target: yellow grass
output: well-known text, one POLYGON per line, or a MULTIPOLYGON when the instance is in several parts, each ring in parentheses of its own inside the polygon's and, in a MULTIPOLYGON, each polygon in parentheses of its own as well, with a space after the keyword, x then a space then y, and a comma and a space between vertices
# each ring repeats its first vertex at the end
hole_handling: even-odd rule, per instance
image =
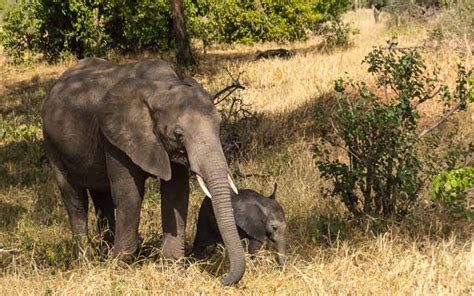
MULTIPOLYGON (((425 30, 418 26, 411 29, 410 34, 401 34, 387 27, 385 22, 375 24, 369 10, 348 13, 345 18, 359 28, 361 33, 354 37, 354 45, 349 49, 327 53, 319 49, 320 40, 316 38, 292 44, 260 44, 253 46, 217 46, 200 55, 201 63, 194 76, 213 93, 230 82, 227 70, 235 75, 242 71, 241 81, 246 87, 239 95, 262 117, 261 124, 248 135, 244 155, 231 164, 233 171, 270 175, 266 177, 236 178, 239 187, 254 189, 268 195, 275 181, 279 184, 278 199, 285 209, 289 227, 289 264, 283 269, 277 267, 272 251, 262 251, 254 261, 249 259, 247 272, 238 287, 223 288, 218 280, 227 270, 227 263, 219 251, 208 261, 190 264, 166 262, 160 259, 161 228, 160 205, 156 180, 148 183, 149 191, 144 201, 140 229, 144 247, 149 253, 127 268, 110 260, 91 259, 85 262, 66 263, 70 250, 70 235, 66 214, 47 166, 38 156, 30 162, 27 153, 34 154, 42 138, 38 113, 41 100, 53 82, 74 60, 53 66, 44 65, 22 68, 8 66, 0 60, 0 124, 0 128, 19 130, 22 123, 28 129, 10 137, 0 138, 0 151, 6 155, 0 168, 0 247, 20 249, 17 255, 0 255, 0 295, 48 294, 59 295, 231 294, 247 295, 274 294, 290 295, 335 294, 472 295, 474 283, 474 247, 472 241, 473 226, 470 220, 449 220, 445 212, 437 208, 423 207, 401 224, 394 223, 378 230, 376 221, 361 225, 346 218, 343 206, 334 199, 323 198, 319 188, 327 184, 321 180, 315 167, 311 148, 317 136, 312 127, 313 113, 311 105, 332 90, 334 80, 347 74, 351 78, 370 80, 361 60, 376 45, 382 45, 396 33, 401 46, 418 45, 426 36, 425 30), (293 50, 297 55, 287 60, 254 60, 256 50, 283 47, 293 50)), ((455 62, 462 61, 472 67, 470 57, 455 55, 449 47, 426 56, 429 65, 442 67, 440 77, 450 83, 454 82, 455 62)), ((203 196, 193 182, 188 222, 187 243, 189 249, 194 237, 196 215, 203 196)), ((454 118, 465 123, 455 136, 462 142, 472 142, 474 114, 470 111, 454 118)), ((437 118, 441 109, 435 104, 429 104, 422 111, 431 118, 437 118)))

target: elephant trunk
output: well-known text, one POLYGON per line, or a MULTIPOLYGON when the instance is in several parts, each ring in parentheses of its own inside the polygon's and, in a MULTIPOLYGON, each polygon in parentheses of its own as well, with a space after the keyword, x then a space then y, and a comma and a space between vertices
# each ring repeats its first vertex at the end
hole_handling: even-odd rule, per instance
POLYGON ((202 177, 212 198, 211 198, 213 210, 216 218, 219 230, 229 256, 230 264, 230 269, 229 273, 222 281, 223 285, 230 285, 235 284, 242 278, 245 271, 245 258, 243 248, 238 233, 233 212, 231 201, 230 186, 228 176, 228 167, 219 140, 214 140, 214 145, 206 145, 197 149, 187 149, 192 170, 202 177))
POLYGON ((214 179, 210 178, 207 182, 212 198, 211 200, 218 227, 230 259, 230 273, 221 281, 225 285, 231 285, 238 282, 242 277, 245 271, 245 261, 244 252, 241 244, 236 225, 230 198, 230 189, 227 177, 223 178, 219 177, 214 179))
POLYGON ((284 265, 286 264, 286 240, 284 236, 283 237, 276 241, 277 252, 278 252, 277 258, 279 265, 283 266, 284 265))

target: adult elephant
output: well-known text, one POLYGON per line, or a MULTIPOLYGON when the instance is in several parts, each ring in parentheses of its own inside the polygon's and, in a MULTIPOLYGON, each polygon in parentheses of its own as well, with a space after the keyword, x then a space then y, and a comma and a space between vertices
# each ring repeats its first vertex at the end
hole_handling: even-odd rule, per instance
POLYGON ((87 237, 88 191, 92 199, 99 217, 99 226, 109 225, 114 235, 113 255, 121 258, 130 256, 137 249, 139 220, 145 181, 151 175, 161 179, 162 221, 164 235, 163 254, 170 259, 184 257, 184 237, 189 195, 189 167, 197 176, 204 191, 211 194, 213 207, 230 261, 230 272, 223 280, 224 285, 234 284, 240 280, 245 270, 245 258, 236 227, 231 204, 229 183, 233 186, 220 142, 219 133, 220 116, 213 104, 210 96, 197 82, 190 78, 181 80, 166 62, 159 60, 145 60, 133 64, 117 65, 98 58, 86 58, 65 72, 54 85, 43 103, 42 112, 45 150, 57 180, 68 214, 73 234, 77 239, 87 237))

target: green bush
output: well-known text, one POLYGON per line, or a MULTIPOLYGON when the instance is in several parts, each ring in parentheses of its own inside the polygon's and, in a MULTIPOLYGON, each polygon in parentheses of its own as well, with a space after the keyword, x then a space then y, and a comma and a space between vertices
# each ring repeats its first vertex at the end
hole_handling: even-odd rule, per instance
POLYGON ((332 114, 318 113, 317 122, 322 124, 328 115, 331 125, 320 125, 323 135, 321 145, 315 148, 316 164, 323 178, 332 182, 333 187, 329 189, 331 195, 340 198, 350 211, 357 216, 363 214, 388 216, 402 216, 408 212, 418 197, 422 182, 420 176, 422 165, 421 157, 417 153, 416 147, 419 140, 428 131, 418 132, 419 113, 416 108, 424 102, 434 99, 442 99, 449 107, 454 99, 458 104, 448 112, 465 109, 468 96, 467 79, 471 74, 459 65, 457 87, 451 92, 448 87, 439 83, 436 71, 429 73, 419 52, 415 49, 397 50, 394 45, 387 48, 376 48, 367 55, 363 62, 369 65, 368 70, 376 79, 379 92, 384 98, 369 90, 366 83, 340 79, 336 81, 335 90, 338 109, 332 114), (326 142, 343 151, 343 157, 332 158, 328 150, 322 148, 326 142))
POLYGON ((474 186, 474 167, 465 167, 458 169, 445 171, 437 175, 433 179, 432 195, 433 199, 442 201, 443 203, 450 204, 460 201, 465 197, 467 191, 474 186))
POLYGON ((105 30, 105 18, 101 13, 105 0, 88 1, 76 0, 63 1, 55 0, 21 0, 6 13, 4 31, 0 37, 7 53, 15 61, 22 61, 28 51, 34 54, 42 54, 46 60, 53 61, 60 57, 63 52, 70 52, 80 57, 88 55, 102 55, 107 48, 109 37, 105 30))
POLYGON ((313 26, 317 22, 321 21, 324 16, 315 9, 316 1, 294 0, 281 0, 275 1, 267 0, 251 1, 225 0, 223 1, 213 0, 196 1, 196 15, 191 18, 192 28, 194 31, 194 35, 204 40, 208 44, 214 42, 235 43, 250 43, 260 41, 281 41, 286 40, 291 41, 305 38, 308 32, 313 26))
POLYGON ((138 52, 144 50, 167 50, 170 46, 170 26, 171 22, 170 11, 168 0, 114 0, 110 1, 104 1, 106 5, 103 13, 107 16, 106 31, 110 37, 110 48, 118 49, 125 52, 138 52))
POLYGON ((316 1, 314 8, 314 10, 319 12, 328 17, 333 18, 331 17, 336 17, 340 15, 351 8, 352 1, 350 0, 327 0, 325 1, 316 1))
MULTIPOLYGON (((55 61, 65 53, 71 53, 80 58, 87 56, 103 56, 111 49, 127 52, 139 52, 145 50, 169 50, 171 40, 171 20, 168 0, 65 0, 20 0, 6 14, 4 27, 0 37, 0 41, 13 61, 21 61, 31 56, 42 55, 47 61, 55 61)), ((348 1, 290 0, 261 0, 255 1, 219 0, 184 0, 187 19, 187 25, 192 37, 202 39, 205 45, 218 42, 231 43, 248 43, 264 41, 290 41, 302 39, 328 14, 339 14, 346 10, 348 1)))
POLYGON ((323 40, 323 45, 326 50, 331 50, 337 48, 347 48, 351 46, 351 36, 359 33, 358 29, 353 28, 349 23, 345 23, 341 20, 337 18, 330 19, 330 21, 323 23, 319 26, 318 33, 322 36, 323 40))

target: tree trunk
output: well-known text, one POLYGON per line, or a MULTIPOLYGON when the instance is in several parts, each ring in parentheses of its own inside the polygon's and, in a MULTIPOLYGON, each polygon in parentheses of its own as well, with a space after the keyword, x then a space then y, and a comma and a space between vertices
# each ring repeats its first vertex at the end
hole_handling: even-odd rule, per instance
POLYGON ((181 0, 169 0, 171 8, 172 24, 173 33, 174 39, 174 43, 177 53, 177 62, 179 66, 187 68, 193 66, 196 62, 190 46, 189 36, 188 36, 186 28, 186 23, 183 4, 181 0))

